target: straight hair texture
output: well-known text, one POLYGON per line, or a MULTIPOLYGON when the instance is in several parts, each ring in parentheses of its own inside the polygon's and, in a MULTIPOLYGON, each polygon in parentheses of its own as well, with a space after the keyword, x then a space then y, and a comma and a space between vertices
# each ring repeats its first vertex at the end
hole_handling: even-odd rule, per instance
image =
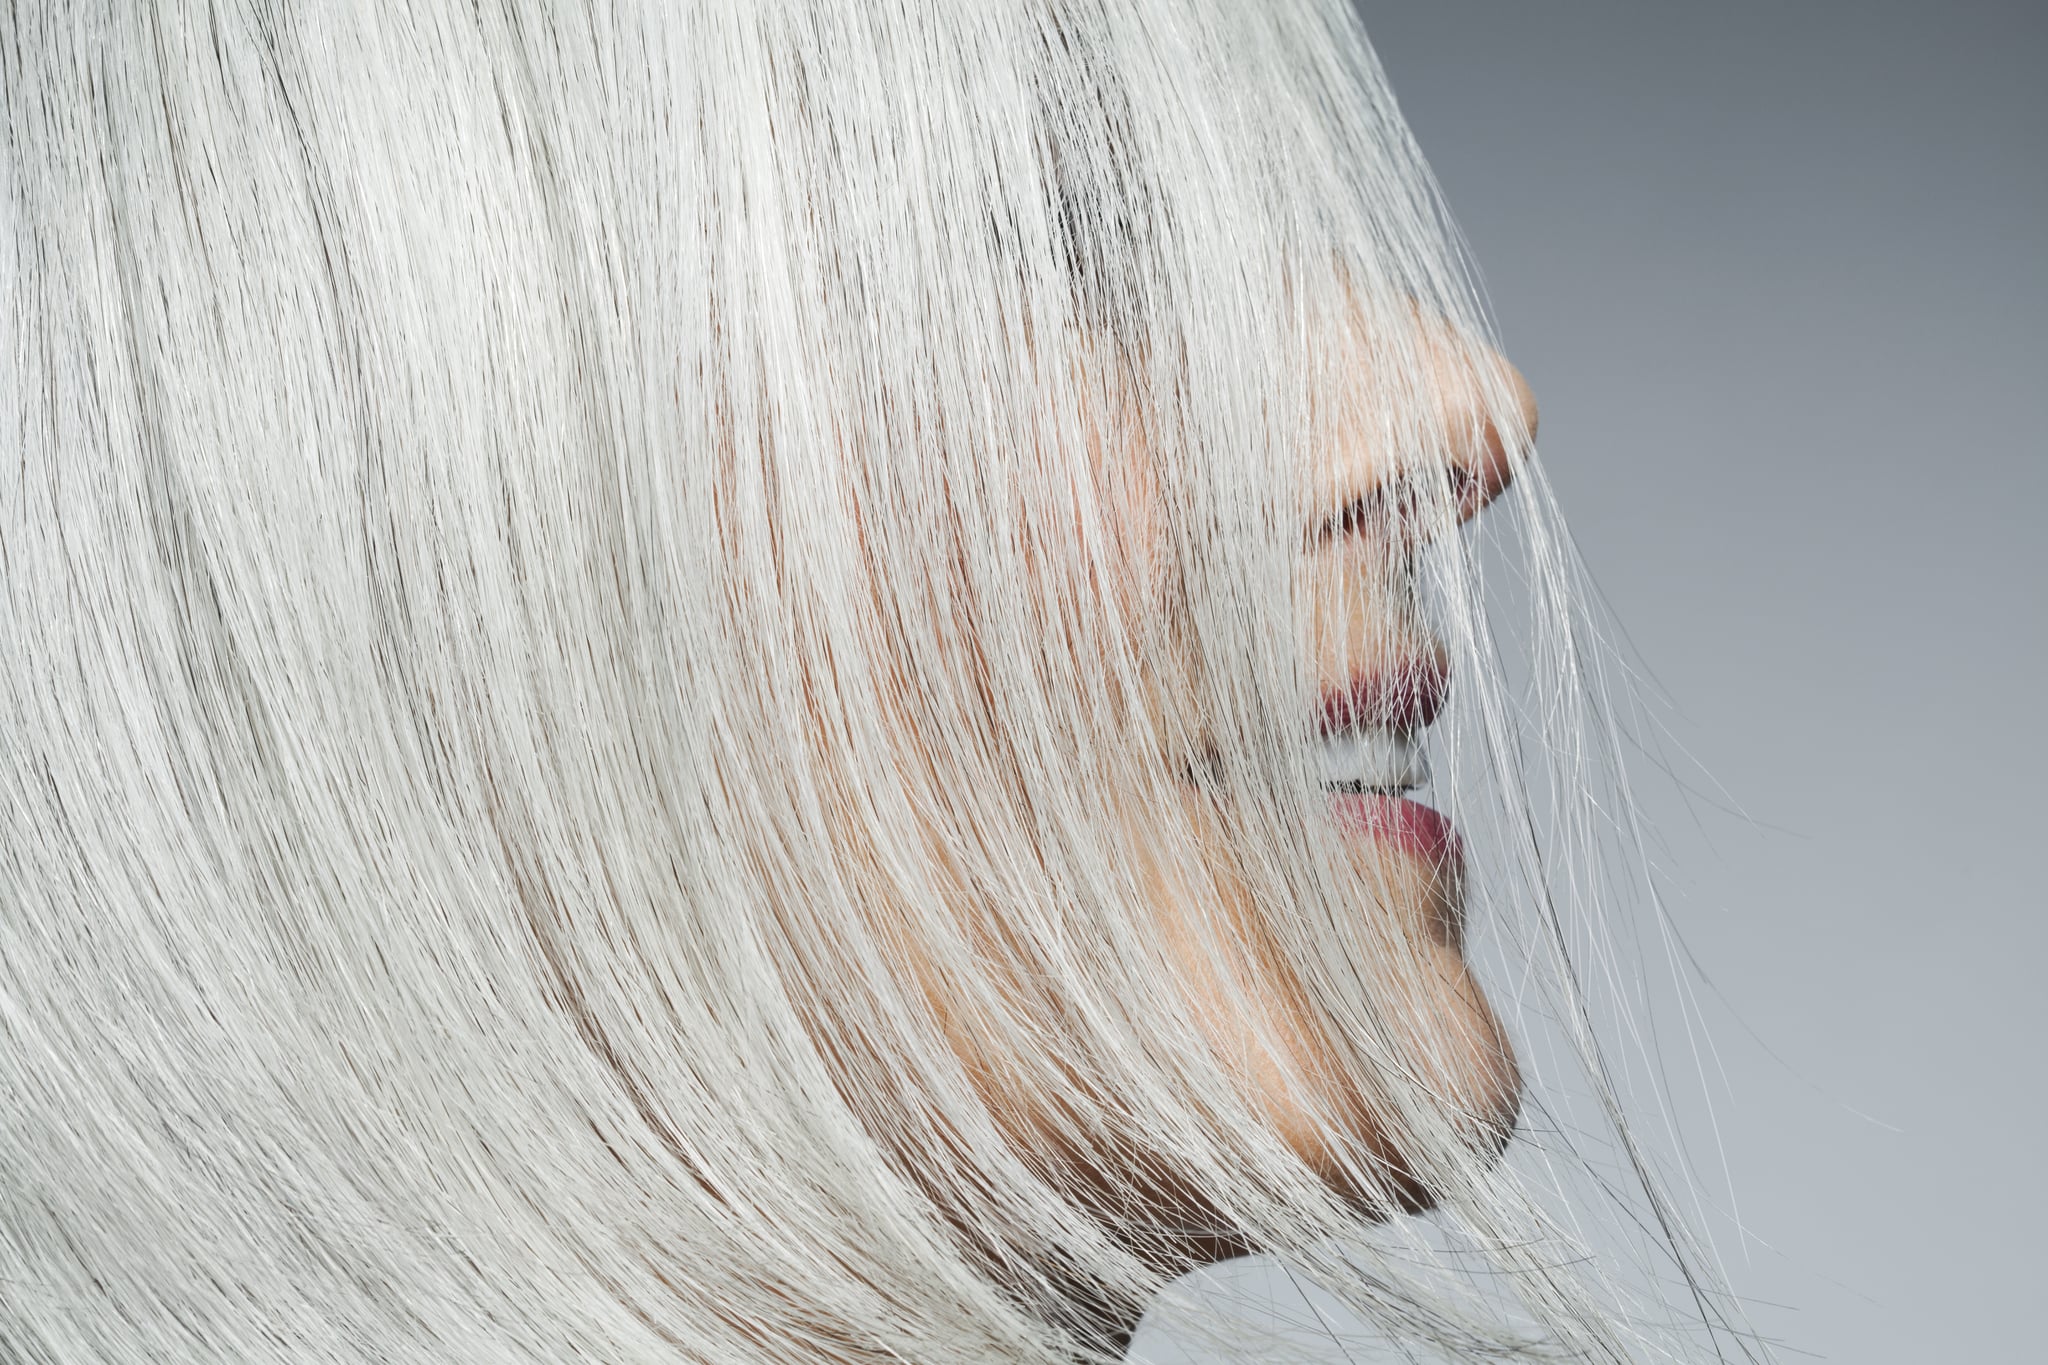
MULTIPOLYGON (((1481 1135, 1400 1001, 1433 999, 1427 961, 1369 922, 1311 766, 1315 696, 1293 575, 1333 413, 1369 427, 1417 471, 1450 464, 1435 345, 1479 355, 1490 330, 1433 186, 1343 0, 290 4, 240 0, 67 0, 0 10, 0 292, 7 457, 0 479, 0 1096, 0 1358, 10 1362, 1060 1362, 1117 1358, 1094 1310, 1127 1317, 1196 1261, 1139 1194, 1172 1187, 1235 1249, 1276 1254, 1410 1352, 1460 1359, 1714 1359, 1750 1348, 1622 1113, 1579 979, 1580 921, 1595 913, 1602 723, 1575 568, 1533 461, 1489 520, 1515 526, 1536 706, 1513 704, 1454 489, 1418 477, 1403 513, 1431 546, 1418 571, 1460 679, 1445 795, 1477 849, 1467 897, 1524 973, 1516 998, 1560 1022, 1562 1072, 1593 1096, 1679 1303, 1660 1318, 1582 1250, 1569 1208, 1481 1135), (1277 1081, 1330 1157, 1313 1170, 1173 983, 1255 932, 1198 893, 1162 935, 1156 887, 1213 887, 1220 862, 1321 1049, 1277 1081), (1401 1160, 1350 1141, 1334 1094, 1363 1093, 1401 1160), (1189 754, 1219 801, 1210 844, 1183 836, 1189 754), (1459 1242, 1447 1251, 1394 1211, 1424 1203, 1459 1242), (1062 1143, 1128 1159, 1098 1187, 1062 1143)), ((1523 425, 1506 380, 1479 366, 1478 407, 1500 433, 1523 425)), ((1280 1057, 1271 1010, 1239 993, 1225 1013, 1280 1057)), ((1541 1137, 1542 1171, 1581 1157, 1562 1122, 1541 1137)))

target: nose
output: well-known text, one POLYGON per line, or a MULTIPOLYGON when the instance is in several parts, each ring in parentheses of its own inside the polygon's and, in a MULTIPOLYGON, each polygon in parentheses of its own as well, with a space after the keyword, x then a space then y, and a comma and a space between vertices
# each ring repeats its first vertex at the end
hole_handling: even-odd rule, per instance
POLYGON ((1318 539, 1380 529, 1412 535, 1431 509, 1441 509, 1446 501, 1461 524, 1504 492, 1532 448, 1539 417, 1535 396, 1523 373, 1492 347, 1464 338, 1445 324, 1419 324, 1422 339, 1405 366, 1404 382, 1393 385, 1369 373, 1359 378, 1366 391, 1355 405, 1353 419, 1340 423, 1333 455, 1314 492, 1312 528, 1318 539))
POLYGON ((1469 381, 1454 382, 1447 395, 1451 479, 1457 494, 1460 522, 1468 519, 1510 486, 1517 465, 1528 456, 1539 420, 1534 392, 1518 368, 1490 348, 1475 363, 1469 381))

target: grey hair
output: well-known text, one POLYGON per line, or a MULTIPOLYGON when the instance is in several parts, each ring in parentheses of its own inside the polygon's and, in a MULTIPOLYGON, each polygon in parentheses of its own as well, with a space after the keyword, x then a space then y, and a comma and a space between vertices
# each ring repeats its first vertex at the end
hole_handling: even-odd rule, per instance
MULTIPOLYGON (((1668 1312, 1632 1300, 1540 1176, 1580 1159, 1561 1124, 1531 1166, 1474 1141, 1385 989, 1424 968, 1368 935, 1309 770, 1292 564, 1328 394, 1424 463, 1456 436, 1429 407, 1428 323, 1481 343, 1491 330, 1445 214, 1353 12, 1340 0, 317 4, 55 0, 2 11, 0 579, 0 1357, 10 1362, 1021 1361, 1112 1358, 1075 1304, 1151 1302, 1178 1268, 1145 1225, 1005 1126, 1004 1084, 1041 1097, 1063 1126, 1191 1191, 1241 1248, 1276 1254, 1408 1350, 1477 1359, 1695 1359, 1756 1352, 1636 1139, 1603 1062, 1573 943, 1597 912, 1604 725, 1577 570, 1533 459, 1486 525, 1518 544, 1537 706, 1522 720, 1489 632, 1482 557, 1427 488, 1409 514, 1433 525, 1427 587, 1460 675, 1449 797, 1477 847, 1470 895, 1566 1044, 1525 1105, 1525 1131, 1566 1071, 1594 1096, 1677 1294, 1668 1312), (1305 1074, 1289 1077, 1359 1198, 1339 1198, 1255 1106, 1172 981, 1180 967, 1143 911, 1147 868, 1199 883, 1207 853, 1172 834, 1180 754, 1197 746, 1232 800, 1231 863, 1332 1058, 1392 1127, 1457 1247, 1432 1243, 1305 1074), (1088 452, 1100 430, 1139 450, 1162 512, 1135 598, 1113 587, 1131 532, 1088 452), (1167 656, 1200 661, 1164 718, 1132 703, 1167 656), (1362 318, 1374 364, 1344 369, 1321 343, 1362 318), (1169 830, 1140 860, 1130 830, 1169 830)), ((1189 903, 1197 961, 1227 953, 1242 925, 1189 903)), ((1518 420, 1498 375, 1483 400, 1501 431, 1518 420)))

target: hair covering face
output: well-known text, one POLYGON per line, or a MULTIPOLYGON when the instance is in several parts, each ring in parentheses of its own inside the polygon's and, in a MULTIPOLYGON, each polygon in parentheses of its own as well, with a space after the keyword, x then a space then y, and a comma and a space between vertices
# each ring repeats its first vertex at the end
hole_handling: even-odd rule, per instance
MULTIPOLYGON (((1549 864, 1542 863, 1465 519, 1508 481, 1528 555, 1529 634, 1569 749, 1589 682, 1573 673, 1573 572, 1530 457, 1528 391, 1497 353, 1426 174, 1344 3, 540 4, 471 5, 31 4, 0 18, 9 469, 0 486, 6 600, 0 722, 0 1355, 30 1361, 1064 1361, 1113 1358, 1113 1331, 1185 1269, 1234 1252, 1277 1252, 1396 1341, 1459 1359, 1682 1356, 1577 1258, 1552 1201, 1500 1153, 1524 1099, 1507 1027, 1464 958, 1468 919, 1487 904, 1568 1021, 1584 1015, 1549 864), (1465 824, 1473 859, 1422 858, 1320 785, 1323 730, 1418 730, 1383 699, 1450 670, 1463 714, 1436 797, 1465 824), (1489 1299, 1401 1215, 1432 1206, 1505 1286, 1489 1299)), ((1688 1283, 1712 1282, 1676 1221, 1662 1243, 1688 1283)), ((1573 845, 1584 773, 1567 765, 1556 819, 1573 845)), ((1589 1030, 1567 1049, 1609 1099, 1589 1030)))

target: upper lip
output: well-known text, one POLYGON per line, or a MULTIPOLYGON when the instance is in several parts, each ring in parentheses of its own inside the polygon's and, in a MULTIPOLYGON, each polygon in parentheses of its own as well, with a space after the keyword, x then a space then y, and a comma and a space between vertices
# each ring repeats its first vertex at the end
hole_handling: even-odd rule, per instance
MULTIPOLYGON (((1320 736, 1336 735, 1349 730, 1372 727, 1413 732, 1430 725, 1441 710, 1448 688, 1449 665, 1440 654, 1406 658, 1355 676, 1349 684, 1323 691, 1318 728, 1320 736)), ((1205 745, 1201 753, 1191 760, 1183 777, 1191 780, 1202 768, 1213 768, 1217 758, 1213 745, 1205 745)))
POLYGON ((1347 685, 1323 693, 1319 729, 1324 735, 1367 726, 1416 731, 1431 724, 1441 710, 1448 687, 1448 667, 1441 658, 1410 658, 1356 677, 1347 685))

